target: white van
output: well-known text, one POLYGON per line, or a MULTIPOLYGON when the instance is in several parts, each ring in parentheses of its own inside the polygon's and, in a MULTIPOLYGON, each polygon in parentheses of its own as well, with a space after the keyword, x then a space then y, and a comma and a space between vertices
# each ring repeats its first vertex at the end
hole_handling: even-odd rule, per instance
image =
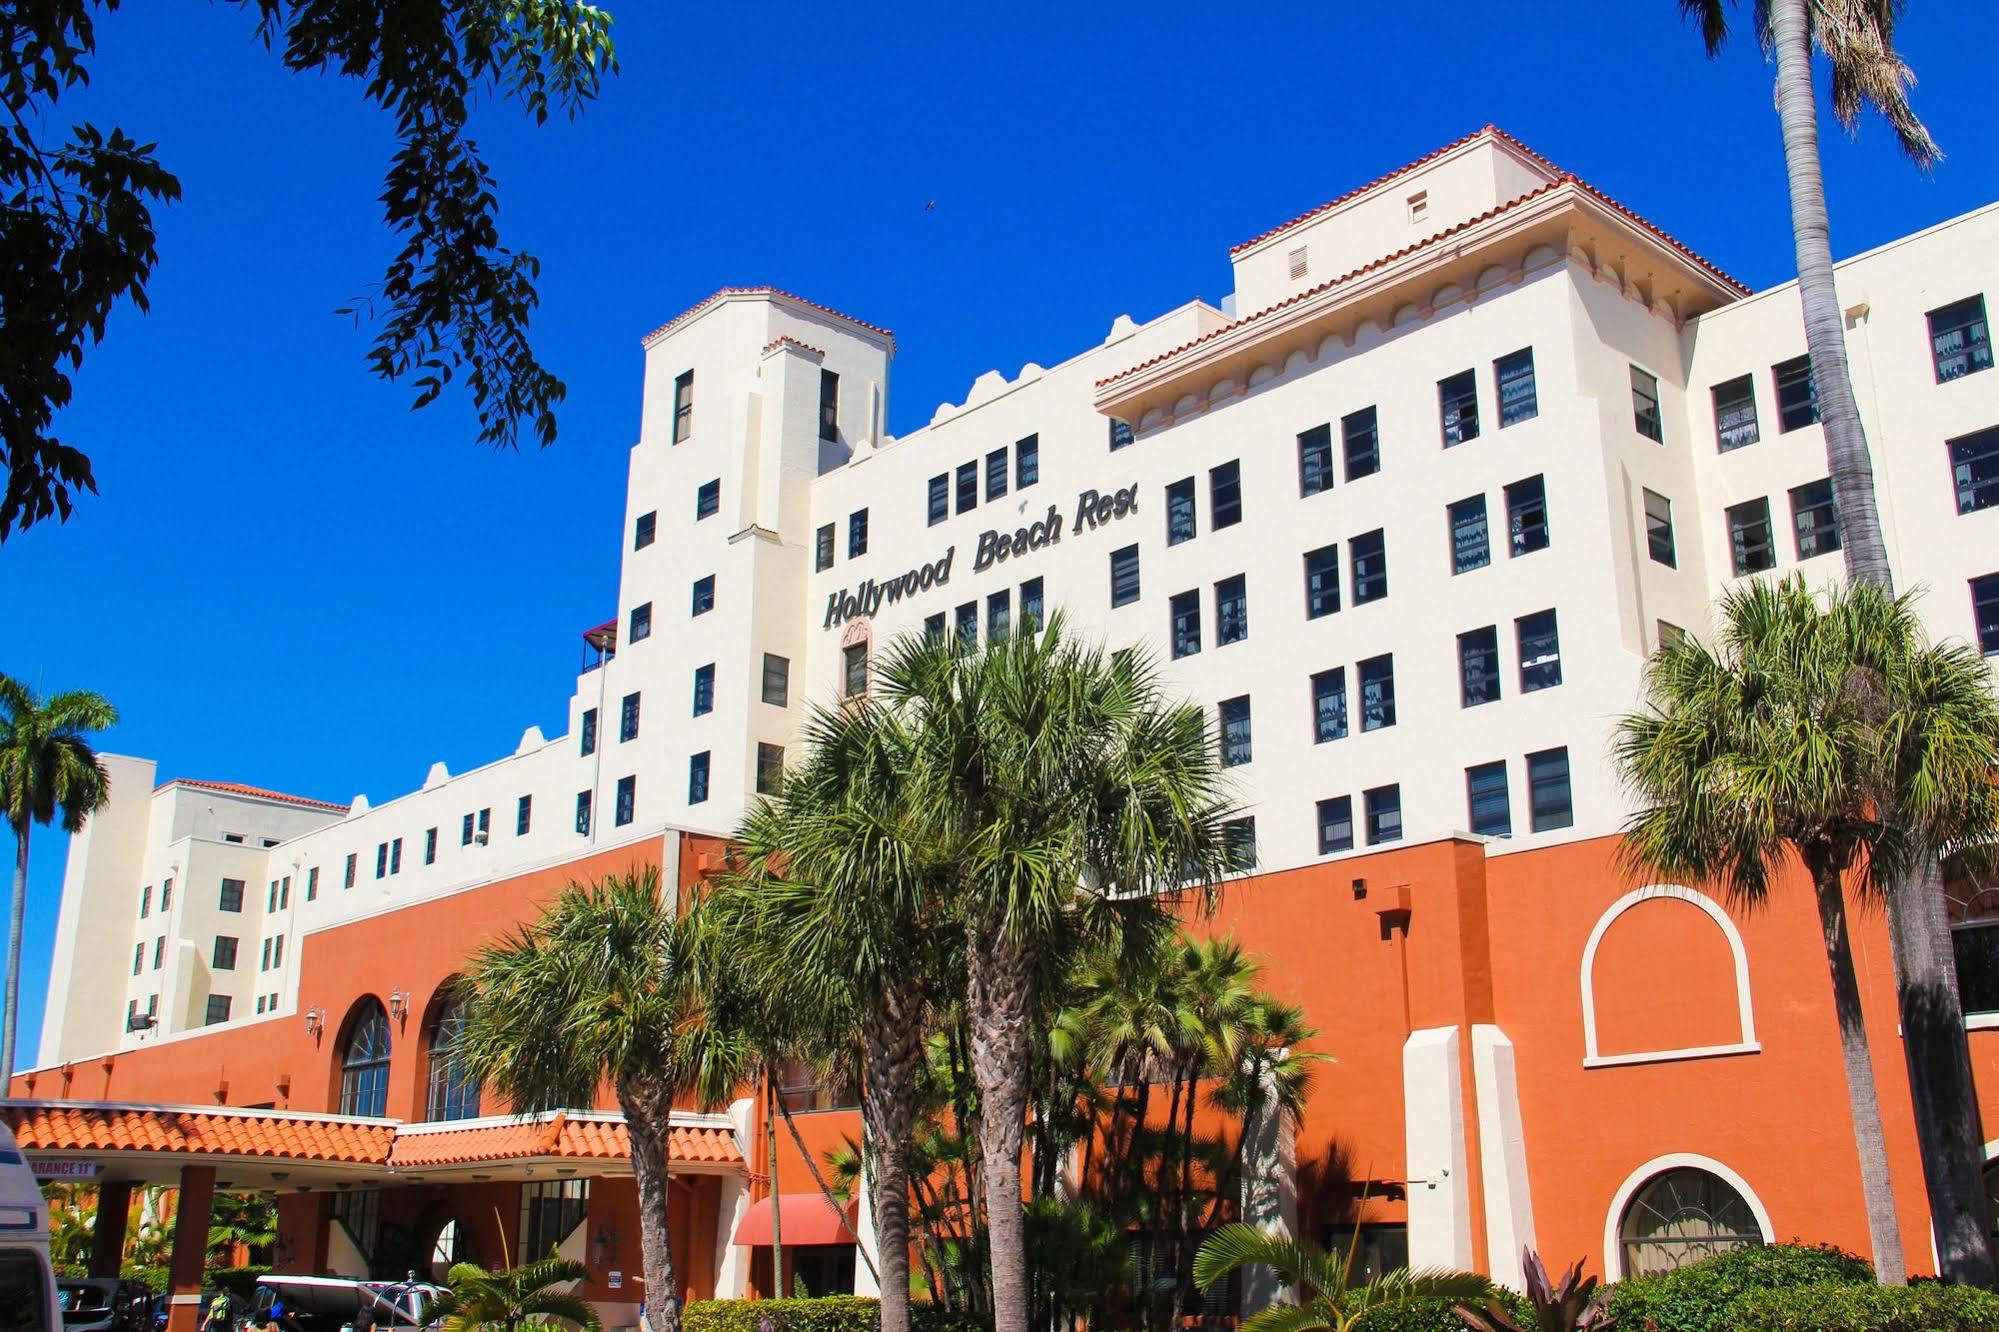
POLYGON ((0 1332, 55 1332, 62 1327, 50 1254, 49 1210, 33 1171, 25 1160, 9 1128, 0 1123, 0 1332))

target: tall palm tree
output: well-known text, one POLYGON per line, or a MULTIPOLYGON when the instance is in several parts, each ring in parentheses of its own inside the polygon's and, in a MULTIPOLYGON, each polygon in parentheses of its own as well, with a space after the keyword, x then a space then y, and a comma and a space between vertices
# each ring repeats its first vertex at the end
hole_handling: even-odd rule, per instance
POLYGON ((1353 1280, 1357 1243, 1344 1255, 1330 1254, 1307 1241, 1288 1240, 1244 1223, 1221 1226, 1203 1245, 1194 1263, 1194 1280, 1204 1289, 1243 1266, 1260 1265, 1275 1270, 1285 1287, 1301 1294, 1300 1303, 1274 1305, 1242 1321, 1241 1332, 1304 1332, 1322 1327, 1347 1332, 1376 1310, 1431 1300, 1479 1301, 1493 1290, 1490 1280, 1480 1274, 1439 1269, 1401 1269, 1360 1281, 1353 1280))
POLYGON ((672 1332, 678 1327, 678 1287, 673 1268, 668 1213, 670 1115, 676 1098, 693 1095, 708 1104, 724 1100, 741 1081, 740 1051, 706 1026, 691 926, 664 891, 657 866, 567 886, 536 921, 475 950, 467 969, 468 1014, 458 1050, 468 1072, 496 1088, 520 1114, 591 1105, 596 1088, 608 1080, 627 1124, 637 1195, 648 1312, 653 1326, 672 1332))
POLYGON ((893 644, 878 675, 883 702, 910 719, 923 822, 949 858, 955 920, 964 933, 971 1062, 980 1094, 979 1120, 996 1332, 1026 1332, 1030 1302, 1021 1196, 1023 1131, 1030 1084, 1031 1021, 1051 958, 1081 939, 1111 937, 1130 920, 1159 914, 1158 893, 1189 882, 1211 884, 1225 866, 1223 825, 1228 814, 1216 755, 1200 708, 1167 701, 1152 661, 1138 652, 1110 652, 1069 635, 1058 613, 1038 633, 1024 629, 972 651, 937 636, 893 644))
POLYGON ((483 1332, 488 1329, 515 1332, 524 1325, 572 1324, 586 1332, 600 1332, 601 1324, 593 1305, 565 1288, 590 1277, 586 1265, 551 1253, 547 1258, 494 1274, 472 1263, 456 1263, 445 1277, 450 1291, 429 1311, 429 1325, 440 1326, 447 1332, 483 1332))
POLYGON ((89 691, 70 691, 44 697, 22 682, 0 672, 0 810, 12 830, 17 844, 8 935, 4 1013, 0 1013, 0 1090, 8 1086, 14 1072, 21 955, 31 827, 50 824, 60 810, 64 831, 74 834, 109 800, 109 777, 86 737, 117 724, 117 711, 104 697, 89 691))
MULTIPOLYGON (((1788 176, 1801 304, 1818 410, 1822 422, 1848 578, 1892 589, 1893 582, 1874 493, 1871 462, 1847 362, 1842 309, 1836 289, 1821 164, 1812 59, 1814 46, 1828 59, 1833 113, 1850 132, 1868 105, 1886 117, 1903 151, 1921 168, 1941 160, 1941 151, 1909 103, 1914 75, 1893 49, 1893 31, 1905 0, 1756 0, 1755 21, 1760 42, 1775 56, 1777 101, 1788 176)), ((1963 1283, 1991 1287, 1996 1273, 1984 1213, 1982 1138, 1944 899, 1935 865, 1913 865, 1887 895, 1905 1054, 1937 1247, 1944 1273, 1963 1283)), ((1681 12, 1699 24, 1710 56, 1719 53, 1728 38, 1730 0, 1678 0, 1681 12)))

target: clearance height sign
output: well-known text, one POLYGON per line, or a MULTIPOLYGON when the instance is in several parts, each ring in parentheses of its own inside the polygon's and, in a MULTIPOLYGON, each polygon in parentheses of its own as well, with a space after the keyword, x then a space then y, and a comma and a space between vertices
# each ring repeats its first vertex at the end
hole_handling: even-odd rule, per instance
MULTIPOLYGON (((830 593, 823 627, 828 629, 855 617, 873 616, 881 607, 949 583, 957 549, 954 544, 940 558, 883 581, 868 579, 853 587, 830 593)), ((1043 519, 1010 532, 991 528, 978 535, 972 571, 979 574, 993 565, 1063 541, 1065 523, 1058 506, 1051 505, 1043 519)), ((1071 537, 1112 524, 1137 511, 1137 487, 1136 483, 1109 493, 1090 488, 1080 493, 1066 526, 1071 537)))

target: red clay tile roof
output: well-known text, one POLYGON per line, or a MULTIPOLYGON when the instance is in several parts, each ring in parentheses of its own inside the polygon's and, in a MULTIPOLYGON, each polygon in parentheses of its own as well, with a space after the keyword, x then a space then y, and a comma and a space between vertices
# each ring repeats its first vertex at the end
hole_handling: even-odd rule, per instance
POLYGON ((786 346, 795 347, 803 351, 819 355, 823 357, 826 353, 822 349, 803 342, 787 334, 780 335, 764 346, 762 353, 767 355, 774 350, 786 346))
MULTIPOLYGON (((398 1133, 390 1162, 397 1170, 538 1157, 556 1157, 591 1160, 618 1160, 630 1156, 629 1134, 621 1121, 556 1114, 548 1118, 482 1125, 461 1129, 398 1133)), ((685 1163, 740 1164, 743 1159, 730 1130, 718 1126, 676 1125, 669 1132, 669 1160, 685 1163)))
POLYGON ((781 297, 809 307, 861 328, 887 337, 893 345, 894 335, 890 330, 872 324, 797 295, 768 285, 723 287, 685 311, 669 320, 642 338, 642 346, 647 346, 673 328, 699 314, 724 297, 735 295, 767 295, 781 297))
POLYGON ((318 800, 232 782, 220 782, 181 778, 175 778, 156 787, 156 792, 177 785, 241 796, 270 800, 305 807, 345 813, 350 805, 318 800))
POLYGON ((215 1108, 148 1107, 82 1103, 12 1101, 0 1103, 0 1111, 22 1150, 74 1152, 114 1151, 171 1153, 362 1164, 386 1164, 396 1128, 391 1123, 215 1108))

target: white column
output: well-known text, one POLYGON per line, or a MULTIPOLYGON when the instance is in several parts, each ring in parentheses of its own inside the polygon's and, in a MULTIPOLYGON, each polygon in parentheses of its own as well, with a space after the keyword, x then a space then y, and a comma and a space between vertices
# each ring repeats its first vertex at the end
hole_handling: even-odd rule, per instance
MULTIPOLYGON (((748 1288, 750 1249, 733 1244, 733 1239, 749 1208, 747 1165, 744 1174, 723 1176, 719 1193, 714 1291, 718 1299, 744 1298, 748 1288)), ((731 1103, 728 1110, 736 1142, 746 1164, 752 1154, 754 1102, 747 1097, 731 1103)))
POLYGON ((1516 1290, 1524 1289, 1523 1251, 1536 1247, 1534 1220, 1512 1042, 1496 1025, 1478 1024, 1472 1027, 1473 1071, 1479 1115, 1485 1219, 1490 1275, 1495 1282, 1516 1290))
MULTIPOLYGON (((864 1153, 860 1174, 856 1184, 856 1205, 855 1228, 862 1249, 874 1258, 878 1266, 882 1261, 875 1224, 872 1173, 864 1153)), ((857 1253, 854 1266, 854 1293, 858 1296, 878 1298, 882 1290, 875 1275, 857 1253)))
POLYGON ((1472 1268, 1474 1262, 1468 1181, 1465 1115, 1459 1061, 1459 1034, 1455 1026, 1412 1031, 1403 1048, 1408 1202, 1409 1261, 1412 1267, 1472 1268))
MULTIPOLYGON (((1298 1227, 1298 1212, 1295 1131, 1290 1118, 1273 1105, 1274 1093, 1271 1076, 1264 1074, 1264 1108, 1244 1126, 1245 1142, 1241 1205, 1244 1221, 1274 1235, 1295 1239, 1298 1227)), ((1256 1264, 1243 1272, 1242 1311, 1246 1317, 1272 1306, 1282 1289, 1273 1271, 1256 1264)))

